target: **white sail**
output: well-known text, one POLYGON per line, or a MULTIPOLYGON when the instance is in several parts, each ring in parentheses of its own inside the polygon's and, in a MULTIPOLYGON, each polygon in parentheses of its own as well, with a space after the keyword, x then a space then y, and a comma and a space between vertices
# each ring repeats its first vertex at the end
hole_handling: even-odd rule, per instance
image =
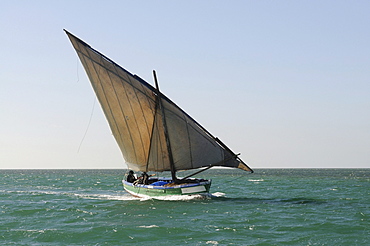
POLYGON ((248 171, 253 171, 244 163, 228 148, 221 142, 215 138, 187 114, 169 99, 159 92, 152 86, 137 76, 132 74, 118 65, 102 54, 92 48, 87 44, 70 33, 66 32, 85 69, 94 90, 96 94, 125 160, 129 168, 138 171, 169 171, 172 167, 175 171, 191 169, 213 165, 241 168, 248 171), (163 120, 166 120, 168 139, 166 139, 163 120), (158 100, 162 102, 163 110, 159 110, 158 100), (170 150, 172 155, 173 162, 171 165, 170 150), (170 142, 170 149, 167 145, 166 140, 170 142))

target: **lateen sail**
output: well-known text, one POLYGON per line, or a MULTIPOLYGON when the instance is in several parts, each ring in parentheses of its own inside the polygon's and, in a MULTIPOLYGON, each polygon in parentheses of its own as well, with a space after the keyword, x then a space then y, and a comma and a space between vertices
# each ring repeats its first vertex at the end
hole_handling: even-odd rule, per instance
MULTIPOLYGON (((66 32, 84 67, 108 121, 113 134, 119 146, 128 167, 136 171, 170 171, 170 165, 169 154, 164 133, 162 111, 158 109, 157 96, 157 90, 139 77, 132 74, 70 33, 66 32)), ((247 171, 253 171, 242 161, 228 148, 222 142, 215 138, 186 113, 169 99, 160 93, 162 102, 173 159, 175 170, 182 170, 193 169, 213 165, 240 168, 247 171)))

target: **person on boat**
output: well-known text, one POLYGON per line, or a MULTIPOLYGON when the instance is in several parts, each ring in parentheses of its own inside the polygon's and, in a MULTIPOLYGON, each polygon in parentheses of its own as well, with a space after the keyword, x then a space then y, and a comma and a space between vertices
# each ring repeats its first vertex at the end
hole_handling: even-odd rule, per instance
POLYGON ((142 175, 142 184, 147 185, 149 184, 149 175, 145 172, 143 172, 142 175))
POLYGON ((130 170, 128 175, 127 176, 126 181, 130 183, 133 183, 136 179, 133 171, 131 170, 130 170))
POLYGON ((145 172, 143 172, 141 176, 136 179, 133 183, 133 185, 144 184, 144 185, 148 185, 149 183, 149 177, 154 176, 155 176, 155 174, 149 175, 145 172))

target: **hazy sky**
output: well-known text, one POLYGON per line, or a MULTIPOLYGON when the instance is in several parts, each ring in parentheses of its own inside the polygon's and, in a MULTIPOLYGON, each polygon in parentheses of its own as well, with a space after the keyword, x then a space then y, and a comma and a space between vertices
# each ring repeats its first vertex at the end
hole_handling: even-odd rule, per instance
POLYGON ((18 1, 0 1, 1 54, 0 87, 0 168, 124 168, 125 164, 85 73, 63 29, 68 30, 131 72, 137 74, 153 85, 152 70, 156 70, 162 92, 180 106, 213 134, 221 139, 253 168, 287 167, 316 168, 320 167, 337 168, 349 167, 370 168, 370 1, 163 1, 18 1))

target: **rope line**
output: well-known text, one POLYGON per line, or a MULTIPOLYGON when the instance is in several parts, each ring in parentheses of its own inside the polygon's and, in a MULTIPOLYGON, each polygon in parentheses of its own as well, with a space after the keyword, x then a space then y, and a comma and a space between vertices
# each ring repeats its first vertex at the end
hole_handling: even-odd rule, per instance
POLYGON ((92 110, 90 116, 90 118, 88 123, 87 128, 82 139, 78 148, 78 152, 76 153, 79 153, 81 146, 86 136, 91 123, 94 110, 96 101, 96 97, 95 96, 93 105, 92 110))

